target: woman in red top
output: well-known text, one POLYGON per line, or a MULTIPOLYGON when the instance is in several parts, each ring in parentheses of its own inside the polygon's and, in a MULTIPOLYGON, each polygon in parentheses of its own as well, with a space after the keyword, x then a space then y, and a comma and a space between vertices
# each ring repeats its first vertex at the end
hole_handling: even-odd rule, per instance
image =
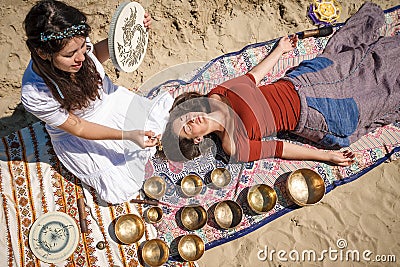
POLYGON ((211 90, 206 97, 193 92, 183 94, 176 98, 170 114, 171 119, 162 138, 163 148, 164 153, 170 160, 181 161, 194 158, 200 155, 200 145, 205 137, 211 133, 216 134, 221 141, 222 148, 228 155, 235 156, 236 160, 245 162, 270 157, 278 157, 288 159, 303 159, 332 161, 338 164, 346 165, 352 162, 352 153, 331 151, 327 153, 280 141, 261 141, 262 137, 269 136, 280 131, 292 130, 296 127, 300 111, 300 99, 291 82, 280 80, 272 85, 256 86, 266 74, 275 64, 283 53, 290 51, 296 46, 297 38, 283 37, 273 52, 247 74, 228 81, 211 90), (171 140, 176 136, 176 132, 180 135, 179 145, 171 140))
POLYGON ((354 154, 348 151, 318 150, 282 141, 264 139, 283 131, 290 131, 328 148, 345 147, 367 132, 379 126, 393 122, 400 118, 400 61, 393 61, 400 52, 400 35, 385 37, 379 36, 379 29, 384 23, 384 14, 381 8, 375 4, 367 2, 343 27, 339 29, 329 41, 322 54, 311 60, 305 60, 297 67, 286 73, 285 77, 271 84, 261 86, 257 86, 260 81, 274 66, 282 54, 292 50, 296 46, 297 38, 282 37, 275 50, 245 75, 228 81, 216 87, 205 98, 196 93, 186 93, 176 98, 175 102, 170 112, 170 118, 162 138, 164 154, 169 160, 182 161, 199 156, 204 137, 214 133, 221 142, 222 149, 236 160, 245 162, 271 157, 277 157, 285 159, 326 161, 343 166, 350 165, 354 160, 354 154))

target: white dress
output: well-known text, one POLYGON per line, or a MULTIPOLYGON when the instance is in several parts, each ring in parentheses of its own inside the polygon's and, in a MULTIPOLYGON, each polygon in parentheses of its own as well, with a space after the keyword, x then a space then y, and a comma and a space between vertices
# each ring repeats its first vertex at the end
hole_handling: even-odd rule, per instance
MULTIPOLYGON (((88 185, 94 188, 102 199, 113 204, 119 203, 129 200, 141 188, 144 179, 145 165, 151 155, 155 153, 155 148, 142 149, 133 142, 118 140, 88 140, 77 137, 56 128, 67 120, 68 114, 53 97, 49 89, 42 78, 32 70, 32 60, 24 73, 22 84, 22 93, 21 100, 27 110, 46 123, 46 128, 50 136, 55 152, 62 163, 68 170, 88 185)), ((97 69, 103 80, 103 87, 100 91, 100 99, 95 100, 89 108, 75 112, 76 115, 86 120, 117 129, 131 130, 135 129, 152 130, 157 134, 163 131, 168 118, 168 112, 174 100, 167 91, 152 100, 138 95, 125 88, 113 84, 111 80, 105 74, 104 69, 92 52, 93 46, 88 38, 88 55, 95 63, 97 69)))

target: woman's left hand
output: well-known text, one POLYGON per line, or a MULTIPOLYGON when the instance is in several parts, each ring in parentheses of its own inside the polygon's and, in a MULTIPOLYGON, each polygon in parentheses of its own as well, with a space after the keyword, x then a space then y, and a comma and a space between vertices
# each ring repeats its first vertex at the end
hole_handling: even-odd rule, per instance
POLYGON ((355 155, 353 152, 346 150, 344 151, 330 151, 326 152, 329 154, 329 161, 337 165, 342 166, 348 166, 354 163, 355 161, 355 155))
POLYGON ((278 45, 278 46, 281 50, 283 54, 284 53, 294 50, 294 49, 297 45, 298 38, 296 34, 289 36, 285 36, 280 39, 278 45))
POLYGON ((150 14, 146 12, 144 15, 144 19, 143 22, 144 26, 146 29, 150 29, 151 28, 152 20, 151 16, 150 14))

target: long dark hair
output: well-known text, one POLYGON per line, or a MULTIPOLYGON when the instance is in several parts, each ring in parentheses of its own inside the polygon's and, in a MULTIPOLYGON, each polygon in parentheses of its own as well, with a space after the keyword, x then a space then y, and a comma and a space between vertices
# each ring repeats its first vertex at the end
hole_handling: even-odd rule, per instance
POLYGON ((193 140, 182 137, 175 133, 173 127, 174 121, 183 115, 189 112, 203 112, 210 113, 210 107, 208 97, 195 92, 185 92, 176 98, 170 110, 170 116, 161 140, 162 146, 162 150, 158 150, 157 156, 173 161, 182 162, 193 159, 201 155, 203 152, 214 144, 211 140, 212 135, 205 136, 203 141, 198 144, 194 144, 193 140))
POLYGON ((37 3, 28 13, 24 21, 24 26, 27 38, 26 43, 31 53, 32 60, 39 70, 42 77, 56 99, 61 105, 61 107, 69 111, 76 110, 88 107, 92 101, 99 97, 99 89, 102 83, 100 75, 97 71, 94 62, 86 55, 81 68, 78 72, 72 74, 55 68, 51 60, 45 60, 40 57, 38 52, 50 56, 62 50, 69 41, 71 37, 88 37, 90 30, 90 26, 86 23, 87 19, 85 15, 77 9, 58 1, 50 0, 44 0, 37 3), (56 40, 49 40, 45 41, 41 40, 41 34, 48 34, 60 32, 75 25, 84 25, 84 29, 72 36, 56 40), (57 90, 56 84, 62 93, 62 97, 57 90))

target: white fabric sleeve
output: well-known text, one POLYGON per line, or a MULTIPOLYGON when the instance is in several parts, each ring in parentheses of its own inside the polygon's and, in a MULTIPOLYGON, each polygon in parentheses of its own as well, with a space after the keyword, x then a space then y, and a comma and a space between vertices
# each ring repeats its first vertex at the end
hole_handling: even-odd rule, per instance
POLYGON ((21 97, 21 100, 26 110, 34 115, 38 118, 46 123, 51 126, 57 127, 64 123, 68 119, 69 113, 64 109, 62 109, 60 103, 54 99, 49 91, 41 91, 37 90, 34 86, 28 84, 24 86, 24 92, 21 97))

